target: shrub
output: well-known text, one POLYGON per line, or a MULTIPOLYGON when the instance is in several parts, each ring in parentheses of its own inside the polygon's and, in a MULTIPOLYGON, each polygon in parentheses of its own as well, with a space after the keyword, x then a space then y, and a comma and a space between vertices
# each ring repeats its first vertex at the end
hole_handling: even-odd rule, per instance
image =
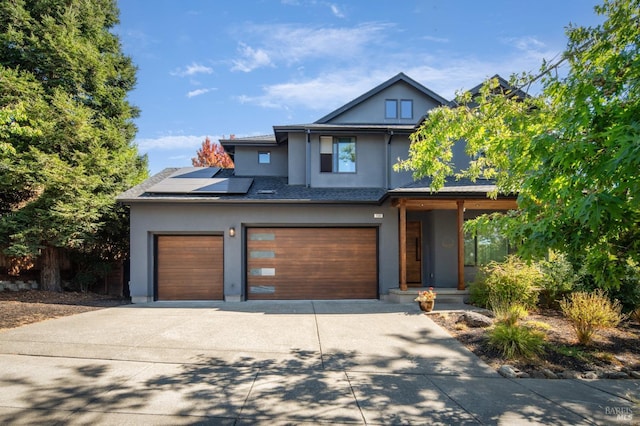
POLYGON ((617 300, 611 301, 602 290, 598 289, 593 292, 577 292, 573 293, 566 299, 560 302, 560 306, 563 313, 572 324, 579 342, 584 345, 589 345, 598 329, 614 327, 618 325, 624 318, 621 305, 617 300))
POLYGON ((541 289, 540 294, 540 301, 543 306, 550 307, 557 307, 559 301, 566 295, 573 290, 578 280, 578 275, 574 270, 572 265, 568 260, 565 254, 560 254, 550 251, 548 259, 538 262, 538 266, 542 274, 542 278, 539 283, 541 289))
POLYGON ((526 358, 531 358, 541 353, 544 348, 544 335, 541 331, 535 330, 525 326, 500 323, 488 332, 489 337, 488 342, 491 347, 499 351, 505 358, 510 359, 517 357, 526 358))
POLYGON ((510 325, 514 325, 521 319, 526 317, 529 313, 527 308, 521 304, 502 299, 499 294, 494 294, 489 296, 488 304, 495 317, 496 322, 502 323, 510 325))
POLYGON ((505 303, 512 304, 517 303, 528 309, 533 308, 537 301, 537 292, 536 288, 541 278, 541 273, 535 266, 527 264, 516 256, 508 256, 504 263, 492 262, 481 268, 476 280, 470 287, 470 298, 471 302, 483 307, 489 307, 490 298, 496 297, 505 303))

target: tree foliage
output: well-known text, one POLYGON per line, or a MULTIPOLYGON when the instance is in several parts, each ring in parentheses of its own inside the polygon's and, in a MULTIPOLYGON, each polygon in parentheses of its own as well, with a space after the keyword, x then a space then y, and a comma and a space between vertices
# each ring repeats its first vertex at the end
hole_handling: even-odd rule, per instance
POLYGON ((616 288, 629 265, 640 262, 640 20, 640 0, 607 0, 594 10, 605 18, 603 23, 593 27, 568 26, 568 43, 562 58, 556 63, 544 63, 538 76, 524 73, 511 79, 511 86, 526 89, 530 84, 540 82, 540 94, 523 97, 514 96, 514 91, 501 91, 496 80, 488 80, 474 98, 468 93, 459 94, 456 107, 444 107, 433 110, 412 137, 409 158, 397 167, 414 171, 417 177, 431 176, 434 190, 440 189, 448 176, 495 179, 498 193, 518 193, 518 212, 481 218, 476 225, 498 218, 511 240, 520 244, 521 253, 531 256, 542 255, 550 248, 569 254, 574 265, 585 265, 599 286, 616 288), (467 169, 457 171, 451 162, 453 144, 465 139, 467 154, 474 158, 467 169))
POLYGON ((230 168, 234 168, 234 164, 232 160, 221 145, 217 143, 212 143, 208 137, 206 137, 201 146, 196 153, 196 157, 192 158, 192 165, 195 167, 211 167, 230 168))
MULTIPOLYGON (((118 37, 109 31, 118 21, 118 11, 115 0, 9 0, 0 4, 0 244, 5 254, 19 258, 35 258, 44 252, 63 248, 106 260, 120 258, 126 249, 127 233, 126 209, 115 204, 115 195, 146 178, 146 159, 140 157, 132 143, 136 129, 132 121, 139 111, 126 100, 127 93, 134 88, 136 70, 129 58, 122 53, 118 37)), ((60 290, 59 270, 46 260, 43 269, 49 270, 40 284, 45 288, 60 290)), ((48 254, 44 259, 56 259, 48 254)))

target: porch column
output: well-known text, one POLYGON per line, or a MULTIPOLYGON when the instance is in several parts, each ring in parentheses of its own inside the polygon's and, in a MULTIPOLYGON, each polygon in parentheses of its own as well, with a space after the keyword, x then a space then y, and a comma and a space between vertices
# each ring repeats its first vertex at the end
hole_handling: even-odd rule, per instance
POLYGON ((406 209, 405 200, 401 199, 399 207, 399 225, 400 245, 399 249, 400 257, 400 290, 405 291, 407 290, 407 275, 406 262, 407 258, 406 247, 406 209))
POLYGON ((458 274, 457 290, 465 290, 464 273, 464 233, 463 229, 464 219, 464 200, 457 200, 457 207, 458 243, 458 253, 457 257, 458 263, 458 274))

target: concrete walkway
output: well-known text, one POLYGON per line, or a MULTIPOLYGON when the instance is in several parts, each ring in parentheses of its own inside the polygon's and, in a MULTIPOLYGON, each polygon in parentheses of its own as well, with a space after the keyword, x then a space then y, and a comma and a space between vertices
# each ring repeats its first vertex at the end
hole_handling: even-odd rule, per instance
POLYGON ((411 304, 397 305, 377 301, 321 302, 167 303, 125 306, 84 313, 0 332, 0 424, 206 424, 241 425, 264 424, 571 424, 638 424, 640 420, 640 380, 577 380, 503 379, 411 304))

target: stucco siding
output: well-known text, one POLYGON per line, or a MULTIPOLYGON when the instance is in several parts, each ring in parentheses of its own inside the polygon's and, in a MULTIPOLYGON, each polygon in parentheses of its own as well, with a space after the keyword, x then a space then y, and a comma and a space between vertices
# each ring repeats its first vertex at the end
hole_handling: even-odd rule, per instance
POLYGON ((433 223, 432 234, 429 240, 433 262, 432 266, 433 280, 434 285, 441 287, 457 287, 457 261, 458 257, 457 230, 457 212, 453 210, 436 210, 431 212, 433 223))
POLYGON ((398 160, 404 160, 408 158, 408 155, 410 143, 408 136, 400 135, 394 135, 391 143, 389 149, 390 150, 388 167, 390 172, 390 177, 389 188, 391 189, 398 188, 413 182, 412 172, 408 171, 401 171, 397 172, 393 169, 398 160))
POLYGON ((288 183, 291 185, 306 185, 306 172, 307 174, 306 163, 306 135, 303 133, 289 133, 288 138, 288 183))
POLYGON ((131 272, 130 291, 134 303, 154 300, 154 235, 181 234, 224 234, 224 292, 226 300, 243 300, 245 283, 244 230, 251 226, 374 226, 379 228, 379 293, 386 294, 390 288, 398 287, 398 266, 397 209, 388 204, 381 206, 349 206, 317 205, 301 206, 281 205, 230 205, 174 204, 154 205, 134 204, 131 208, 131 272), (236 237, 229 236, 229 230, 232 226, 236 231, 236 237), (384 214, 383 219, 374 219, 374 213, 384 214))
MULTIPOLYGON (((356 173, 342 173, 320 172, 320 135, 316 134, 311 135, 310 157, 311 183, 311 187, 342 188, 350 187, 375 188, 385 188, 385 153, 386 147, 384 135, 356 134, 351 135, 356 138, 356 173)), ((331 136, 330 132, 326 136, 331 136)))
POLYGON ((283 146, 263 148, 251 147, 236 147, 234 158, 236 176, 272 176, 285 177, 288 173, 288 162, 287 145, 283 146), (266 164, 259 164, 258 157, 259 152, 270 152, 270 163, 266 164))

